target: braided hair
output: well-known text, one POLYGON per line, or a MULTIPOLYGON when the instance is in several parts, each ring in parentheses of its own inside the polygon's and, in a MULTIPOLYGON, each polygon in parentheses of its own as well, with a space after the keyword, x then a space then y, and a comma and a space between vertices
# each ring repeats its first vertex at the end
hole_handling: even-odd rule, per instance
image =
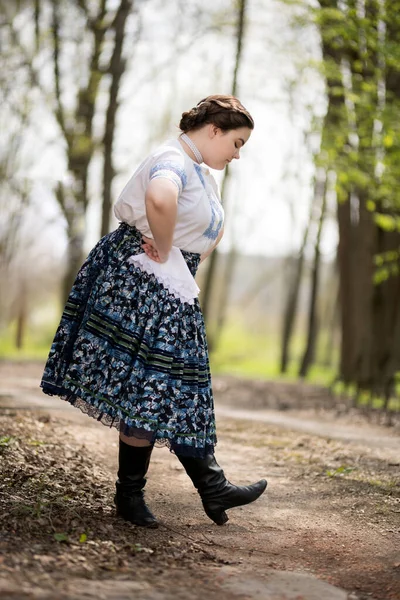
POLYGON ((189 111, 183 113, 179 125, 180 130, 185 133, 198 129, 207 124, 212 123, 223 131, 247 127, 254 130, 254 121, 250 114, 236 97, 228 95, 213 95, 205 98, 189 111))

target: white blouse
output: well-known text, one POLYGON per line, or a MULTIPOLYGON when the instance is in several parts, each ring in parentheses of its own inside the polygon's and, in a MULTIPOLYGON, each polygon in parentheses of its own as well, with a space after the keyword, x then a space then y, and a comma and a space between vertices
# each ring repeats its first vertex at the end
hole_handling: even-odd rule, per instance
POLYGON ((177 139, 170 139, 160 146, 145 159, 134 173, 121 193, 114 207, 114 213, 119 220, 134 226, 144 235, 153 238, 146 216, 145 197, 147 185, 153 179, 161 177, 169 179, 177 186, 179 194, 177 216, 173 239, 173 246, 186 251, 198 253, 204 253, 214 244, 223 224, 224 214, 216 182, 207 167, 198 164, 190 158, 177 139))

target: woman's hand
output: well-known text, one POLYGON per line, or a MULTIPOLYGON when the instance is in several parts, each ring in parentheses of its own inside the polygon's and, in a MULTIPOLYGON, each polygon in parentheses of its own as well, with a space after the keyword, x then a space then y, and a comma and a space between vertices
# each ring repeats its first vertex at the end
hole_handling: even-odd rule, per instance
MULTIPOLYGON (((173 237, 176 222, 177 212, 178 190, 177 186, 171 181, 166 178, 159 177, 150 181, 146 189, 145 200, 146 214, 152 236, 151 248, 147 247, 149 257, 157 262, 166 262, 172 247, 173 237)), ((149 238, 147 238, 144 243, 149 245, 149 238)))
POLYGON ((167 261, 169 255, 163 255, 160 253, 154 240, 143 235, 142 236, 142 247, 147 256, 156 262, 163 263, 167 261))

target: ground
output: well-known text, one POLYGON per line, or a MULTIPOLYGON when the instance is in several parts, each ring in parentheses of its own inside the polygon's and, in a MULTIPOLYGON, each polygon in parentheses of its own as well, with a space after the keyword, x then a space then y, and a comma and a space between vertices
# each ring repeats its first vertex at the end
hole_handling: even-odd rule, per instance
POLYGON ((254 504, 229 511, 230 521, 224 527, 215 526, 204 514, 198 497, 176 457, 165 448, 154 449, 146 492, 147 501, 161 523, 159 530, 147 530, 128 524, 114 516, 113 497, 117 460, 117 434, 57 398, 48 398, 37 389, 43 365, 1 362, 0 370, 0 595, 3 600, 104 598, 110 600, 231 599, 258 598, 272 600, 400 600, 400 426, 393 418, 391 427, 382 425, 377 418, 372 423, 344 402, 333 411, 329 391, 304 384, 250 381, 229 377, 214 377, 219 441, 215 454, 231 482, 247 484, 265 476, 268 480, 267 492, 254 504))

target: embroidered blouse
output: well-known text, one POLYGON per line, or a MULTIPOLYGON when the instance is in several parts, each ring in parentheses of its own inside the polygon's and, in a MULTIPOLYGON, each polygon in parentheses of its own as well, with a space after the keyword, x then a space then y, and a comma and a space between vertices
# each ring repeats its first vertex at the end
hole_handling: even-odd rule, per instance
POLYGON ((214 243, 223 225, 224 215, 216 182, 207 167, 198 164, 189 157, 177 139, 170 139, 160 146, 143 161, 134 173, 122 191, 114 207, 114 213, 118 219, 136 227, 144 235, 153 238, 146 216, 145 201, 145 194, 148 183, 155 178, 167 178, 175 184, 178 190, 178 202, 177 219, 173 239, 173 246, 191 252, 202 253, 208 250, 214 243))

